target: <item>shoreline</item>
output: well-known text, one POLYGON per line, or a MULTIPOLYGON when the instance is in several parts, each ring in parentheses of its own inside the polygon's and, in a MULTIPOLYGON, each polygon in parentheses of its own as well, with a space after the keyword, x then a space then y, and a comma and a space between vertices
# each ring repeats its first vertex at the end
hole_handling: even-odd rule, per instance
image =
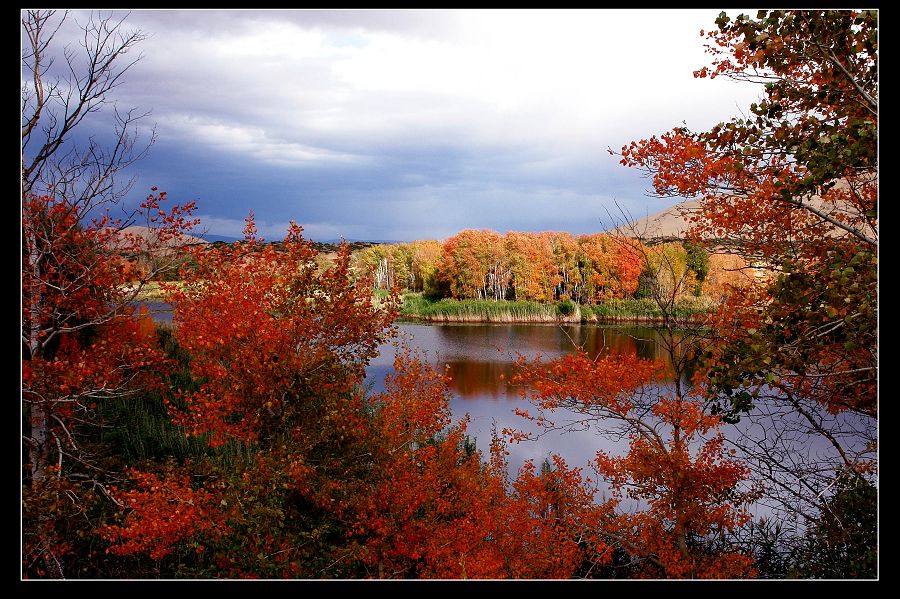
MULTIPOLYGON (((405 294, 398 317, 398 321, 438 323, 525 324, 613 324, 662 325, 667 320, 650 299, 612 299, 596 305, 579 305, 571 302, 543 303, 524 301, 453 299, 429 300, 418 294, 405 294)), ((681 302, 676 308, 675 318, 689 322, 701 322, 715 307, 715 303, 708 298, 692 298, 681 302)))
MULTIPOLYGON (((665 324, 665 317, 651 317, 639 315, 627 316, 629 315, 596 317, 592 319, 585 319, 559 318, 555 319, 521 318, 507 318, 490 316, 482 317, 420 316, 401 313, 397 318, 397 322, 406 323, 451 324, 542 324, 553 325, 558 324, 579 325, 583 324, 596 325, 638 325, 657 326, 665 324)), ((703 314, 697 314, 695 318, 685 319, 697 323, 702 322, 703 314)))

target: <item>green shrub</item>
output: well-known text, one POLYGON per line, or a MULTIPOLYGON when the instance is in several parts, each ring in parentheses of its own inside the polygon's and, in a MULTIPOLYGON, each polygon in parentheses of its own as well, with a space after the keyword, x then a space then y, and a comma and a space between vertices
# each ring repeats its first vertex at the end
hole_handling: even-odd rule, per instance
POLYGON ((653 297, 657 282, 655 273, 650 268, 645 268, 639 276, 638 285, 635 291, 634 296, 635 299, 643 299, 653 297))
POLYGON ((693 291, 693 295, 700 296, 703 282, 706 278, 710 269, 710 261, 709 254, 706 249, 699 245, 690 241, 686 241, 682 243, 687 253, 687 267, 694 272, 696 281, 693 291))
POLYGON ((580 308, 581 322, 592 322, 596 316, 594 312, 593 306, 589 305, 581 305, 580 308))
POLYGON ((556 308, 559 315, 564 316, 569 316, 575 313, 576 307, 575 303, 571 299, 568 299, 558 302, 556 308))

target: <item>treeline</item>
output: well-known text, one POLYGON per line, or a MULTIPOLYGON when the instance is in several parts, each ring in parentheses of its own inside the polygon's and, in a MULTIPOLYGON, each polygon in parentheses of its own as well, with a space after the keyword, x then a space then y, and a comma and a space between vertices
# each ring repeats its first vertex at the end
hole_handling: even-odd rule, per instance
POLYGON ((460 232, 443 242, 428 240, 372 246, 354 253, 353 267, 357 275, 370 277, 376 290, 398 288, 404 291, 419 292, 432 299, 440 298, 550 302, 570 300, 584 306, 615 299, 650 297, 653 287, 666 284, 667 273, 674 272, 676 278, 687 272, 690 280, 684 291, 685 295, 724 297, 729 286, 743 284, 748 276, 747 264, 739 256, 715 254, 690 241, 668 243, 649 246, 637 240, 602 233, 576 236, 565 232, 507 232, 504 236, 495 231, 468 229, 460 232))

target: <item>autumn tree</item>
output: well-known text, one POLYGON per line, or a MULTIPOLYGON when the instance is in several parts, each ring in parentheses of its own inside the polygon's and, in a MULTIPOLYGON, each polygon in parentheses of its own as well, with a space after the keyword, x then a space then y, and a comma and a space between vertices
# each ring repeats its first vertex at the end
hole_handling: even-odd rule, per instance
MULTIPOLYGON (((83 223, 77 219, 77 209, 64 200, 32 195, 23 201, 22 338, 22 397, 24 410, 23 439, 27 458, 23 474, 27 493, 41 494, 47 476, 70 480, 103 491, 108 477, 97 462, 97 449, 90 446, 96 431, 98 410, 104 403, 129 400, 158 382, 153 372, 158 372, 164 361, 157 347, 154 327, 148 327, 149 315, 137 313, 132 304, 141 285, 129 267, 128 256, 146 250, 146 238, 122 233, 117 224, 106 216, 83 223)), ((157 250, 169 252, 191 225, 190 206, 166 208, 165 193, 149 195, 140 208, 165 247, 157 250)), ((54 564, 53 573, 63 575, 57 556, 52 558, 45 556, 54 564)), ((143 272, 144 282, 155 273, 143 272)))
POLYGON ((504 431, 518 442, 554 431, 596 430, 598 435, 615 442, 628 440, 628 450, 620 455, 599 451, 593 464, 598 477, 609 485, 612 497, 606 507, 607 515, 596 523, 598 533, 637 563, 637 576, 681 578, 738 577, 753 576, 752 558, 735 545, 713 547, 712 541, 727 535, 750 521, 749 508, 756 492, 746 486, 747 468, 727 454, 720 419, 706 413, 702 386, 693 384, 689 375, 694 358, 704 345, 704 324, 679 313, 676 301, 691 289, 694 277, 677 247, 648 247, 621 231, 603 240, 642 257, 640 261, 654 269, 654 282, 649 295, 662 317, 657 340, 665 360, 645 360, 636 355, 611 353, 608 349, 592 359, 579 347, 571 354, 549 362, 519 357, 514 382, 537 411, 517 409, 518 413, 536 426, 538 433, 528 434, 511 429, 504 431), (623 501, 637 500, 637 509, 623 509, 623 501))
POLYGON ((693 291, 697 275, 688 265, 687 255, 681 244, 644 245, 633 224, 625 223, 610 234, 586 240, 595 256, 627 256, 635 282, 641 265, 653 275, 647 296, 661 316, 656 341, 664 360, 647 360, 634 355, 613 353, 607 348, 593 359, 578 347, 572 353, 552 361, 519 357, 513 381, 537 411, 522 409, 515 410, 535 426, 537 433, 524 433, 511 428, 505 431, 513 441, 523 441, 555 432, 591 429, 615 444, 627 441, 628 447, 621 455, 599 451, 593 465, 599 479, 607 484, 612 494, 605 507, 605 515, 595 522, 597 532, 620 553, 630 558, 636 576, 681 578, 736 577, 754 576, 753 557, 735 543, 719 543, 750 521, 749 507, 757 493, 747 481, 749 469, 727 453, 721 420, 705 411, 704 386, 691 379, 696 357, 704 350, 708 315, 684 315, 679 309, 679 299, 693 291))
MULTIPOLYGON (((499 525, 493 535, 497 539, 504 565, 503 576, 513 578, 591 578, 613 560, 615 544, 602 534, 603 524, 609 519, 611 507, 609 502, 597 502, 595 482, 582 474, 582 469, 570 466, 559 455, 554 455, 537 465, 527 459, 511 483, 506 499, 495 513, 499 515, 499 525)), ((504 458, 507 450, 495 440, 492 450, 491 468, 505 479, 508 466, 504 458)))
POLYGON ((159 363, 153 335, 129 307, 147 280, 174 267, 172 247, 181 245, 193 225, 191 204, 168 207, 165 193, 152 193, 135 209, 115 217, 131 184, 118 180, 123 170, 142 156, 147 147, 138 147, 134 127, 143 115, 135 111, 111 113, 115 138, 110 147, 101 146, 91 136, 84 146, 75 142, 73 132, 102 114, 112 95, 136 61, 127 56, 145 36, 139 31, 126 31, 121 20, 95 15, 83 26, 81 53, 70 48, 62 54, 68 76, 54 79, 50 66, 59 58, 53 40, 68 15, 31 10, 22 12, 22 215, 22 302, 23 500, 25 572, 56 577, 66 576, 66 555, 71 545, 56 534, 58 526, 67 525, 68 511, 78 512, 91 494, 105 492, 109 480, 90 444, 98 404, 133 396, 148 382, 147 369, 159 363), (129 266, 136 256, 150 252, 160 257, 152 269, 136 271, 129 266), (137 221, 153 232, 152 240, 125 230, 137 221))
MULTIPOLYGON (((316 576, 333 548, 343 542, 334 538, 356 484, 364 485, 370 465, 364 458, 369 429, 361 395, 365 366, 390 332, 395 310, 374 305, 371 286, 351 283, 349 247, 343 245, 332 267, 319 270, 315 251, 294 224, 282 244, 267 244, 256 238, 253 220, 249 218, 246 241, 222 246, 192 248, 195 266, 182 272, 183 285, 168 287, 168 297, 175 309, 175 340, 189 356, 189 380, 169 391, 167 401, 173 420, 188 434, 203 439, 211 448, 245 447, 249 455, 247 464, 218 464, 200 475, 209 504, 202 508, 207 518, 220 517, 215 531, 230 530, 230 534, 217 536, 198 528, 200 522, 174 531, 156 553, 166 555, 185 542, 202 542, 222 571, 231 576, 316 576), (281 557, 276 560, 262 559, 273 552, 281 557), (313 542, 299 542, 312 534, 313 542)), ((106 532, 120 553, 132 554, 153 549, 140 535, 164 516, 152 506, 170 504, 178 499, 160 499, 152 494, 140 496, 124 521, 106 532)), ((161 476, 160 492, 175 492, 181 472, 133 473, 131 487, 147 476, 161 476)), ((124 484, 119 494, 133 492, 124 484)))
POLYGON ((354 269, 364 275, 370 277, 375 288, 388 290, 397 287, 401 289, 409 288, 413 283, 413 271, 412 248, 406 244, 378 244, 358 251, 353 258, 354 269))
POLYGON ((722 12, 714 30, 705 34, 713 64, 694 73, 698 78, 722 76, 762 85, 763 100, 750 106, 750 116, 732 119, 699 134, 684 127, 622 147, 622 163, 647 171, 659 196, 699 197, 702 205, 690 234, 732 248, 765 272, 756 288, 731 298, 714 327, 718 343, 709 350, 706 366, 710 402, 728 419, 745 418, 739 446, 765 479, 773 508, 799 516, 812 526, 817 520, 836 472, 847 470, 873 476, 875 465, 877 402, 877 258, 878 24, 875 10, 775 11, 732 19, 722 12), (776 425, 777 434, 760 435, 759 431, 776 425))
POLYGON ((583 293, 574 293, 581 303, 595 303, 608 298, 620 298, 633 296, 638 287, 638 280, 644 265, 643 256, 629 245, 616 243, 610 235, 604 234, 578 236, 579 249, 578 260, 583 287, 583 293))
POLYGON ((508 272, 504 264, 502 246, 502 237, 494 231, 465 230, 444 241, 443 256, 440 269, 442 278, 448 281, 452 297, 457 298, 504 299, 509 285, 508 272))
POLYGON ((410 578, 571 578, 584 564, 605 563, 612 551, 589 523, 597 519, 600 509, 593 502, 593 492, 577 471, 560 460, 541 469, 529 461, 515 477, 510 477, 501 440, 495 437, 489 460, 466 445, 467 416, 451 426, 449 404, 450 396, 445 378, 417 357, 404 353, 398 355, 383 392, 373 397, 377 435, 372 451, 381 476, 372 493, 366 497, 354 528, 354 539, 365 547, 360 556, 367 576, 410 578))
MULTIPOLYGON (((508 232, 502 236, 492 231, 465 230, 445 241, 439 255, 439 266, 435 272, 431 289, 435 290, 442 285, 449 289, 447 295, 460 299, 522 300, 548 302, 560 300, 572 300, 582 304, 599 302, 605 299, 629 297, 634 294, 643 263, 641 253, 627 246, 615 243, 604 234, 575 237, 566 232, 508 232)), ((388 257, 373 259, 377 251, 359 256, 373 265, 367 268, 372 272, 388 271, 388 266, 376 268, 375 264, 390 264, 388 257)), ((415 241, 410 247, 413 254, 418 251, 415 241)), ((415 267, 411 279, 416 280, 415 267)))
MULTIPOLYGON (((608 482, 612 495, 605 508, 607 515, 594 523, 594 532, 639 562, 638 576, 679 578, 744 577, 753 574, 752 558, 733 546, 711 551, 710 540, 735 530, 750 519, 748 508, 754 493, 740 489, 748 470, 725 452, 719 419, 704 413, 703 399, 696 393, 658 387, 667 364, 624 354, 608 354, 592 359, 581 351, 547 363, 519 358, 515 382, 526 387, 529 400, 539 411, 534 415, 525 409, 518 412, 536 424, 541 435, 553 430, 575 430, 590 426, 612 440, 627 439, 629 448, 623 456, 599 451, 594 464, 598 476, 608 482), (637 500, 638 508, 623 509, 622 501, 637 500)), ((522 441, 528 437, 523 433, 507 429, 513 439, 522 441)))
POLYGON ((515 299, 523 300, 552 301, 556 282, 557 270, 551 237, 546 234, 532 233, 508 232, 504 238, 505 263, 509 265, 512 286, 515 299))
POLYGON ((557 299, 565 300, 571 298, 580 281, 580 274, 577 268, 577 259, 578 245, 576 240, 569 233, 550 233, 550 243, 553 250, 554 262, 556 269, 556 286, 553 297, 557 299))
POLYGON ((441 244, 434 240, 417 240, 410 243, 412 267, 411 266, 410 290, 414 292, 424 292, 429 285, 434 281, 436 274, 441 254, 441 244))
POLYGON ((755 283, 756 275, 756 270, 751 267, 745 259, 736 254, 730 253, 715 252, 709 254, 709 271, 701 285, 701 294, 712 298, 719 303, 724 302, 729 295, 755 283))
MULTIPOLYGON (((161 260, 152 271, 140 273, 131 288, 122 287, 136 274, 125 265, 128 259, 141 252, 166 253, 194 223, 189 218, 192 205, 167 209, 165 193, 151 194, 134 212, 122 219, 110 214, 131 186, 118 183, 120 172, 144 154, 137 150, 132 130, 140 117, 135 113, 115 113, 117 141, 107 150, 90 138, 87 147, 79 147, 70 139, 74 130, 111 100, 110 96, 136 60, 128 61, 127 54, 145 37, 140 31, 124 31, 123 22, 93 15, 83 29, 82 56, 70 49, 64 53, 70 79, 52 79, 48 72, 55 58, 52 43, 66 16, 58 18, 55 11, 24 11, 22 18, 23 40, 22 137, 22 225, 23 351, 29 381, 38 381, 46 359, 53 359, 64 336, 68 336, 64 347, 71 347, 75 337, 101 325, 116 327, 145 280, 173 266, 171 261, 161 260), (156 232, 152 242, 122 231, 123 227, 139 220, 156 232)), ((75 401, 65 392, 58 398, 44 389, 40 400, 28 382, 23 394, 30 413, 30 479, 42 479, 49 462, 53 415, 47 406, 75 401)), ((69 385, 69 391, 90 397, 90 389, 69 385)), ((116 389, 117 385, 99 381, 95 387, 104 390, 116 389)))

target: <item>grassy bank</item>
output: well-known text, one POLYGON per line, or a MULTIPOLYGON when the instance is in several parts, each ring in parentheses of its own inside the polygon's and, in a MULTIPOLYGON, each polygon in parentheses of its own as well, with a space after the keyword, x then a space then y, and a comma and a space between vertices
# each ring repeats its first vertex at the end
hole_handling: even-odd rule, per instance
MULTIPOLYGON (((571 302, 545 303, 530 301, 457 300, 453 299, 430 300, 419 293, 406 293, 403 298, 399 319, 438 322, 516 323, 637 323, 656 324, 661 322, 663 315, 652 299, 610 299, 596 305, 577 305, 571 302)), ((713 300, 703 297, 696 298, 690 297, 682 300, 675 306, 676 317, 686 319, 706 313, 715 307, 713 300)), ((163 301, 158 283, 149 281, 138 297, 138 301, 163 301)), ((380 305, 388 299, 388 291, 375 290, 376 305, 380 305)))
MULTIPOLYGON (((609 299, 599 304, 588 306, 580 306, 581 322, 613 323, 620 322, 659 323, 663 318, 663 314, 658 305, 652 300, 648 298, 641 299, 609 299)), ((698 298, 684 298, 675 305, 675 316, 680 319, 687 319, 705 314, 712 310, 716 305, 712 299, 700 297, 698 298)))
MULTIPOLYGON (((525 301, 457 300, 452 299, 430 300, 417 293, 405 294, 400 314, 401 319, 444 322, 551 323, 559 322, 576 323, 655 323, 662 320, 663 314, 651 299, 612 299, 596 305, 575 305, 570 302, 544 303, 525 301)), ((676 315, 681 318, 688 318, 708 312, 714 306, 710 300, 703 298, 689 298, 676 305, 676 315)))
POLYGON ((504 301, 443 299, 437 301, 426 299, 420 294, 405 294, 400 316, 404 318, 437 322, 558 322, 558 312, 555 304, 545 304, 529 301, 504 301))

